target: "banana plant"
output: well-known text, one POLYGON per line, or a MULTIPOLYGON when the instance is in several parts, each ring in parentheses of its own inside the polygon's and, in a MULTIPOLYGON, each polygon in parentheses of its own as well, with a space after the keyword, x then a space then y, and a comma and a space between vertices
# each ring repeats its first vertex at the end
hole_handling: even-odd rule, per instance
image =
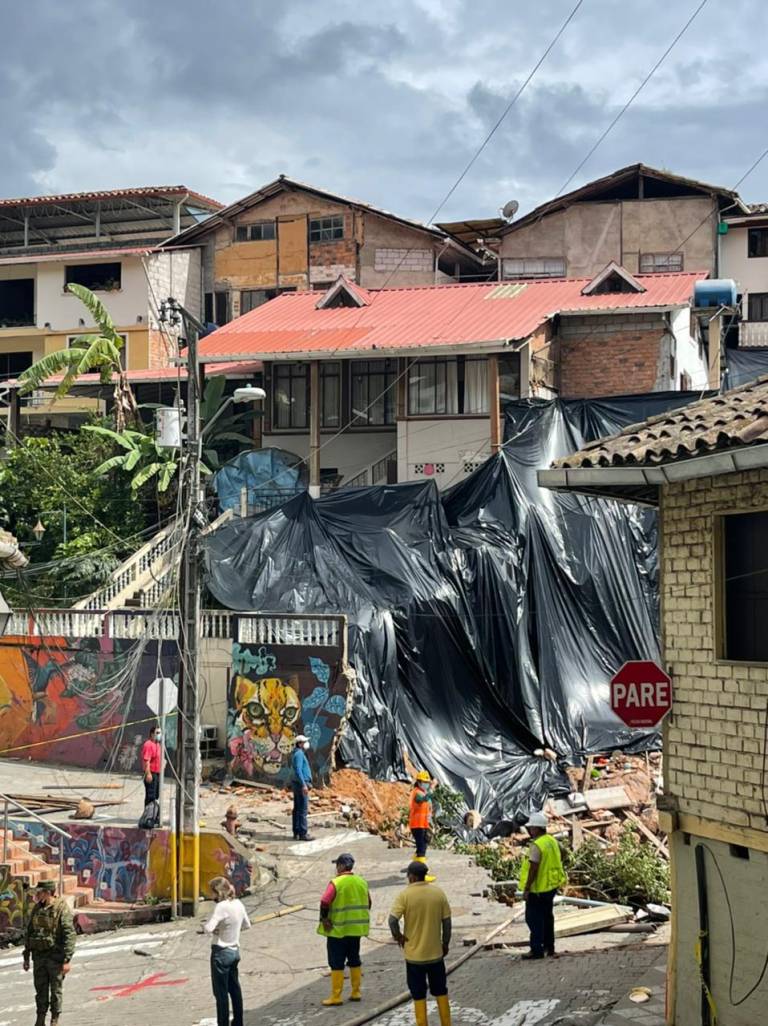
POLYGON ((241 442, 249 448, 253 448, 253 439, 239 430, 247 424, 248 415, 240 413, 216 418, 214 423, 214 419, 224 400, 223 395, 226 385, 226 378, 220 374, 209 379, 206 384, 200 408, 202 425, 203 461, 208 470, 215 471, 220 467, 221 463, 217 449, 225 442, 241 442), (211 428, 208 432, 205 426, 210 424, 211 428))
POLYGON ((125 343, 117 332, 108 311, 94 293, 82 285, 71 283, 66 287, 85 305, 96 325, 97 332, 78 336, 69 348, 62 349, 44 356, 20 375, 21 392, 28 392, 42 387, 52 377, 63 374, 63 378, 55 393, 58 398, 68 393, 79 376, 97 370, 104 385, 114 382, 114 415, 115 429, 119 433, 124 431, 128 423, 135 423, 137 419, 137 406, 135 397, 121 363, 121 351, 125 343))
POLYGON ((153 434, 146 434, 138 430, 126 429, 120 432, 98 425, 85 425, 83 430, 98 434, 113 441, 122 451, 102 462, 93 472, 101 477, 115 470, 131 474, 131 492, 135 499, 142 486, 156 476, 158 493, 165 493, 179 470, 178 451, 159 446, 153 434))

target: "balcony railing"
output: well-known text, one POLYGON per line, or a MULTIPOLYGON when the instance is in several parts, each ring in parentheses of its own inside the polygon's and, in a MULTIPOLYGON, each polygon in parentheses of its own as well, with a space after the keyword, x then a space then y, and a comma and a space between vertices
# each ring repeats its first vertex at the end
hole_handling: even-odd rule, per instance
POLYGON ((739 327, 739 343, 740 347, 768 347, 768 322, 758 322, 742 321, 739 327))

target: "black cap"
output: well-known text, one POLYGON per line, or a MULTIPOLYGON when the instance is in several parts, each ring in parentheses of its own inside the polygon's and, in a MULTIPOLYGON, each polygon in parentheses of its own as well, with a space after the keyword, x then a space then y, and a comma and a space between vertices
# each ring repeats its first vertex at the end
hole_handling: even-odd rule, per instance
POLYGON ((418 861, 412 861, 407 868, 407 873, 420 879, 424 879, 428 873, 428 868, 426 864, 418 861))
POLYGON ((332 860, 334 864, 343 866, 349 869, 353 868, 355 864, 355 859, 350 853, 342 853, 336 858, 332 860))

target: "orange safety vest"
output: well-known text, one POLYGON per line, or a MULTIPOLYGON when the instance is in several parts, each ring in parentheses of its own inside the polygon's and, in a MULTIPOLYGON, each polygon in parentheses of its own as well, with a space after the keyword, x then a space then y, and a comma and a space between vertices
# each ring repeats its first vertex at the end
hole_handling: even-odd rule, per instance
POLYGON ((429 828, 430 800, 417 802, 416 796, 424 794, 420 788, 415 787, 412 791, 410 800, 409 823, 409 829, 425 829, 429 828))

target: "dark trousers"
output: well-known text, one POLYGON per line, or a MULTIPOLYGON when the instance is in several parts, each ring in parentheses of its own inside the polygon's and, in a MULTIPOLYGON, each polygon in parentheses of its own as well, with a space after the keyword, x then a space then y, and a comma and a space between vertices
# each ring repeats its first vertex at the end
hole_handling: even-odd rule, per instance
POLYGON ((427 852, 428 834, 428 828, 412 828, 411 831, 416 847, 416 857, 425 857, 427 852))
POLYGON ((361 937, 347 937, 341 938, 327 937, 327 953, 328 963, 331 970, 342 971, 347 964, 350 968, 361 966, 360 947, 361 937))
POLYGON ((144 779, 145 795, 145 805, 149 804, 150 802, 159 800, 160 794, 160 774, 152 772, 152 780, 149 782, 144 779))
POLYGON ((32 952, 32 963, 37 1013, 42 1016, 50 1009, 53 1016, 58 1016, 62 1010, 62 994, 64 977, 62 970, 63 962, 61 956, 56 956, 48 952, 32 952))
POLYGON ((213 946, 211 950, 211 976, 213 993, 216 1002, 217 1026, 230 1026, 229 1009, 229 999, 232 1004, 232 1026, 243 1026, 243 1003, 238 970, 240 955, 239 949, 213 946))
POLYGON ((551 954, 555 951, 554 916, 553 904, 556 890, 546 892, 530 893, 526 901, 526 908, 525 919, 530 931, 530 945, 531 953, 535 955, 551 954))
POLYGON ((436 998, 447 994, 447 976, 444 959, 438 962, 428 963, 418 963, 406 962, 407 985, 413 1001, 425 1000, 427 996, 427 985, 432 996, 436 998))
POLYGON ((292 819, 294 836, 302 838, 308 834, 308 794, 304 794, 304 785, 295 781, 292 786, 293 794, 293 810, 292 819))

